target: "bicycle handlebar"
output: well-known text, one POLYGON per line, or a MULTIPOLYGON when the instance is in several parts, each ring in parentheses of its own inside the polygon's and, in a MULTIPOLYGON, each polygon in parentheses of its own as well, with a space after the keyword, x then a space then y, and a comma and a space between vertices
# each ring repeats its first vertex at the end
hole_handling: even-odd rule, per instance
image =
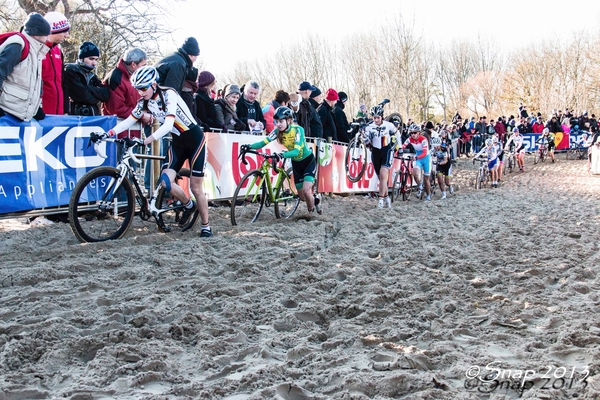
POLYGON ((266 154, 268 153, 262 153, 255 150, 250 149, 246 150, 240 149, 240 153, 238 157, 242 159, 242 163, 247 166, 248 162, 246 160, 246 153, 251 153, 262 157, 266 159, 270 159, 271 161, 271 167, 275 170, 277 170, 277 163, 282 159, 278 153, 266 154))
POLYGON ((135 156, 133 152, 133 148, 137 146, 142 146, 144 142, 137 138, 132 139, 128 138, 118 139, 109 137, 105 132, 100 133, 92 132, 90 134, 90 140, 88 144, 88 148, 93 142, 95 152, 102 158, 106 159, 107 155, 101 150, 100 145, 103 141, 119 143, 125 144, 127 149, 127 153, 133 161, 140 165, 141 160, 135 156))

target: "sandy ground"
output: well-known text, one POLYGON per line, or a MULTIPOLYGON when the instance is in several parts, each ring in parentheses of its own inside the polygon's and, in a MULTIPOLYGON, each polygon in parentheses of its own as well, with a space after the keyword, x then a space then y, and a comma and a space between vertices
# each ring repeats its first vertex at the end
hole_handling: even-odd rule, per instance
POLYGON ((154 223, 137 221, 124 239, 100 244, 79 244, 66 223, 30 228, 19 219, 0 222, 0 399, 269 399, 493 399, 532 398, 541 399, 600 398, 599 211, 600 178, 585 173, 583 161, 565 161, 561 155, 557 164, 545 163, 508 176, 499 189, 472 190, 468 185, 474 174, 470 162, 460 160, 456 194, 445 200, 396 202, 391 210, 377 210, 375 200, 359 196, 326 198, 323 216, 308 217, 303 204, 292 220, 280 221, 267 212, 250 228, 231 227, 226 207, 210 209, 215 237, 201 241, 198 226, 190 233, 158 234, 154 223))

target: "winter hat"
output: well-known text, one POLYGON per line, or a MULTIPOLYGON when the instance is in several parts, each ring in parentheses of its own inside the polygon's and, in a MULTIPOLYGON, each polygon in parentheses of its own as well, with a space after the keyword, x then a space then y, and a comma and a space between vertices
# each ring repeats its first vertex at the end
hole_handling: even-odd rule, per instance
POLYGON ((53 11, 47 13, 44 17, 50 25, 51 29, 51 34, 55 34, 62 33, 69 31, 70 27, 70 23, 64 15, 64 14, 57 12, 53 11))
POLYGON ((197 41, 194 37, 190 37, 186 38, 181 48, 179 49, 182 50, 187 54, 193 56, 199 56, 200 52, 199 45, 197 41))
POLYGON ((338 92, 331 88, 329 88, 326 93, 326 100, 331 101, 337 101, 339 98, 338 92))
POLYGON ((31 36, 48 36, 51 31, 50 25, 42 15, 35 12, 31 12, 28 16, 26 21, 24 27, 25 32, 31 36))
POLYGON ((79 59, 83 60, 84 58, 91 57, 95 56, 98 57, 100 56, 100 52, 98 48, 94 43, 86 41, 81 44, 79 48, 78 59, 79 59))
POLYGON ((237 85, 233 84, 228 86, 225 95, 225 97, 229 97, 227 96, 235 94, 241 95, 241 93, 240 89, 237 85))
POLYGON ((348 99, 348 97, 346 93, 341 91, 339 93, 338 91, 339 100, 342 102, 346 102, 348 99))
POLYGON ((315 86, 313 86, 313 89, 310 95, 310 98, 314 98, 322 94, 322 92, 315 86))
POLYGON ((208 71, 201 71, 199 75, 197 81, 198 86, 201 87, 207 87, 215 81, 215 78, 213 74, 208 71))

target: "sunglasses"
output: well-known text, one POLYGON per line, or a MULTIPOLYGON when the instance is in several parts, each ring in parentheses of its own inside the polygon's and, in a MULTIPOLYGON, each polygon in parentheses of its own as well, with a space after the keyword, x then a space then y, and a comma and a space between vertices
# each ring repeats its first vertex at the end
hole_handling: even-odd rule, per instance
POLYGON ((145 92, 153 86, 151 85, 148 86, 143 88, 139 88, 136 90, 143 92, 145 92))

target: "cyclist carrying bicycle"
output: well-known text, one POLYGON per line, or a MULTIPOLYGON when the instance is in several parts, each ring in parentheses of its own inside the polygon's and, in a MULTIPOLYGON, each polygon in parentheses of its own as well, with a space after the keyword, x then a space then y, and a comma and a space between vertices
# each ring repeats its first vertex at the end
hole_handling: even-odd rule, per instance
POLYGON ((524 137, 520 134, 519 130, 516 126, 513 130, 513 135, 509 138, 504 148, 505 151, 510 149, 514 143, 514 151, 520 171, 524 173, 524 158, 525 150, 524 137))
POLYGON ((498 154, 499 156, 499 146, 495 145, 494 144, 492 139, 486 139, 485 146, 481 151, 474 156, 473 162, 478 158, 485 155, 487 157, 488 165, 488 169, 491 175, 493 189, 498 187, 497 172, 499 165, 498 154))
POLYGON ((108 132, 109 136, 114 136, 126 130, 138 121, 146 111, 150 113, 161 123, 161 127, 143 141, 145 146, 172 132, 173 140, 166 161, 166 167, 162 170, 160 181, 165 191, 186 205, 178 225, 184 226, 198 208, 202 225, 200 237, 209 237, 213 235, 209 225, 208 204, 202 188, 206 162, 206 139, 202 130, 197 124, 187 105, 178 93, 172 88, 160 87, 157 83, 158 73, 156 69, 150 66, 144 66, 134 72, 131 78, 131 83, 141 97, 130 116, 108 132), (196 201, 190 200, 184 191, 175 181, 177 173, 187 159, 191 167, 190 187, 196 201))
POLYGON ((554 133, 550 133, 549 128, 544 128, 540 137, 536 142, 538 144, 547 145, 547 151, 551 158, 553 164, 555 161, 555 157, 554 153, 555 147, 555 137, 554 133))
POLYGON ((451 184, 452 165, 452 161, 447 143, 437 136, 432 138, 433 153, 437 161, 437 170, 436 175, 439 186, 442 192, 441 199, 446 199, 447 196, 446 191, 447 186, 452 194, 453 192, 453 188, 451 184))
POLYGON ((431 168, 431 158, 429 154, 428 141, 426 137, 421 134, 421 129, 419 125, 413 123, 408 129, 410 137, 402 144, 402 149, 404 149, 410 145, 415 152, 416 156, 413 168, 413 178, 419 186, 417 197, 420 197, 424 187, 426 195, 426 202, 431 200, 430 178, 431 168), (421 169, 423 172, 423 182, 421 182, 420 173, 421 169))
POLYGON ((318 214, 322 214, 322 209, 319 198, 313 195, 313 188, 315 180, 316 168, 316 160, 312 152, 306 143, 304 129, 300 126, 293 123, 293 111, 284 105, 276 109, 273 117, 276 128, 267 136, 263 140, 249 145, 245 144, 240 147, 240 151, 254 150, 259 149, 276 140, 288 150, 280 154, 280 158, 290 158, 292 163, 294 182, 301 200, 306 202, 307 208, 310 213, 316 210, 318 214))
POLYGON ((366 144, 371 146, 371 158, 376 174, 379 179, 379 195, 378 208, 391 208, 391 202, 388 193, 388 183, 389 171, 394 160, 393 156, 397 143, 397 128, 393 123, 383 120, 384 109, 382 105, 376 105, 371 108, 370 113, 374 121, 366 126, 364 133, 364 140, 366 144))

